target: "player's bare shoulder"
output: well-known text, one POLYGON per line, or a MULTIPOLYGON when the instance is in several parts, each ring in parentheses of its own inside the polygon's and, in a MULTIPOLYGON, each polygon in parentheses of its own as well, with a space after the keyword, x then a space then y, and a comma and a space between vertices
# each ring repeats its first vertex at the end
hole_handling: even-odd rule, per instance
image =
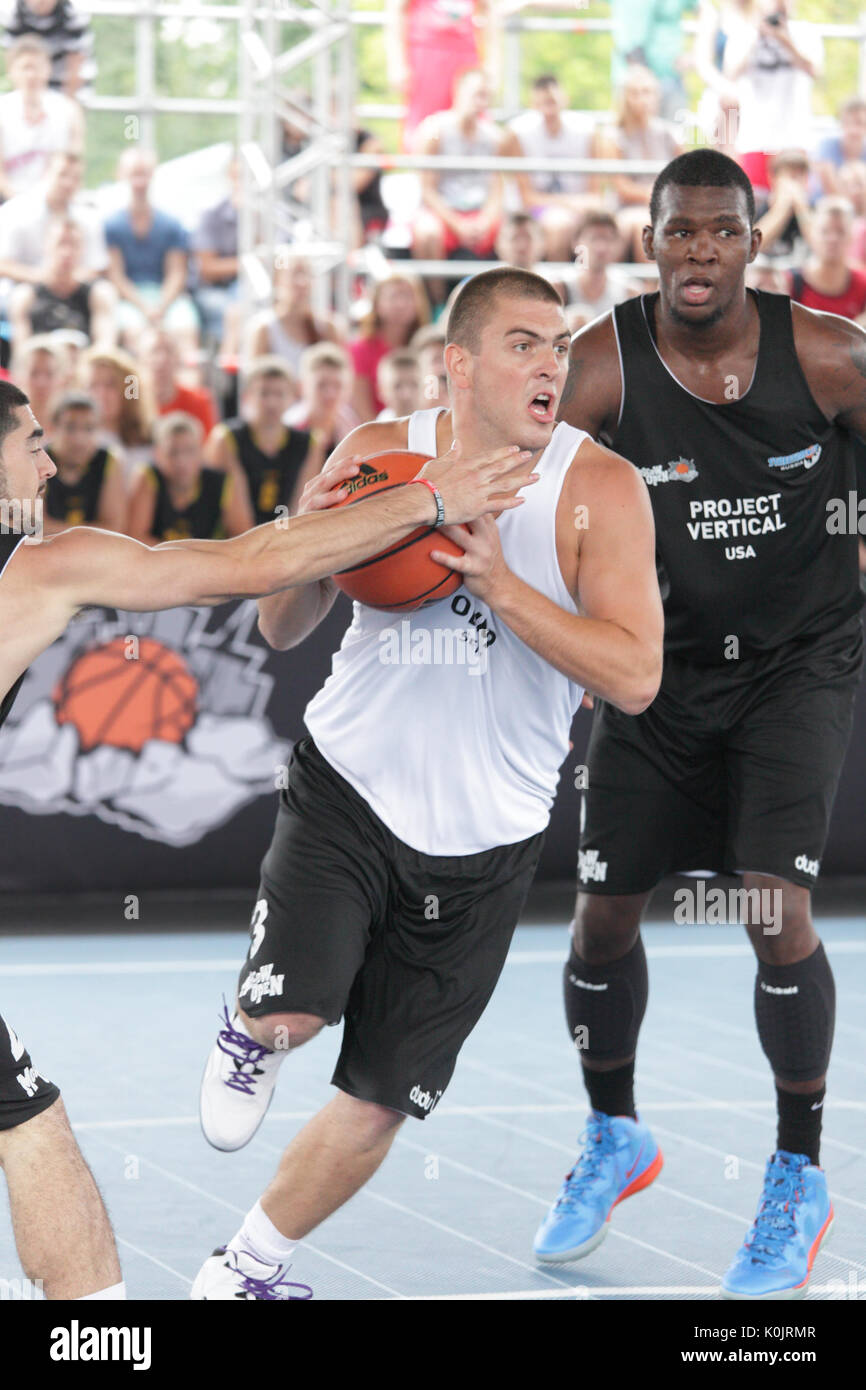
POLYGON ((578 331, 571 341, 568 373, 558 411, 558 419, 586 431, 595 438, 613 433, 619 417, 622 395, 620 360, 613 315, 612 310, 578 331))
POLYGON ((796 353, 810 390, 817 404, 828 419, 849 423, 861 433, 866 419, 866 331, 853 321, 834 314, 810 309, 792 302, 792 323, 796 353), (851 415, 851 420, 839 418, 851 415))
MULTIPOLYGON (((393 420, 367 422, 358 426, 345 437, 330 456, 325 466, 353 457, 363 458, 392 450, 408 450, 409 422, 410 417, 406 416, 393 420)), ((442 422, 446 422, 448 436, 450 441, 450 412, 444 412, 437 427, 437 434, 442 437, 442 422)))
POLYGON ((647 487, 635 466, 622 456, 588 437, 580 443, 565 479, 557 512, 557 548, 564 575, 567 566, 575 581, 582 551, 593 529, 601 537, 626 523, 632 525, 636 521, 654 537, 654 525, 647 487))

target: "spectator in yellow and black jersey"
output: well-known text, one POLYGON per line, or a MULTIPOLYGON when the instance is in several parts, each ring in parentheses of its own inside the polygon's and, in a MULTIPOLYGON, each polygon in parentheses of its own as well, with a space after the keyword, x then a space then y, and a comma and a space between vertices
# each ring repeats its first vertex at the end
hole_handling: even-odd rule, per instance
POLYGON ((324 458, 323 441, 314 442, 310 431, 284 425, 283 416, 296 398, 294 377, 284 362, 274 355, 254 359, 246 375, 241 404, 242 416, 215 426, 205 448, 205 461, 216 468, 241 476, 248 490, 257 525, 272 520, 278 507, 284 508, 283 516, 289 514, 309 477, 320 471, 324 458))
POLYGON ((155 464, 142 468, 133 487, 126 529, 129 535, 149 545, 180 539, 220 539, 241 534, 253 525, 253 517, 245 491, 238 487, 234 475, 204 466, 202 454, 203 431, 197 418, 181 412, 175 412, 158 418, 154 426, 155 464))
POLYGON ((71 392, 59 397, 51 412, 50 443, 47 451, 57 466, 57 473, 48 481, 45 500, 45 530, 48 535, 73 526, 91 525, 122 533, 126 520, 127 496, 122 467, 109 449, 98 446, 98 419, 95 402, 84 393, 71 392))

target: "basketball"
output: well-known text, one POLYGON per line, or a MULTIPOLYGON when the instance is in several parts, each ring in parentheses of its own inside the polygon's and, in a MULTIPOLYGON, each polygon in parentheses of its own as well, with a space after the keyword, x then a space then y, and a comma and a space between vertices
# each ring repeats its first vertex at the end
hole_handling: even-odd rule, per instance
POLYGON ((162 643, 147 638, 119 638, 84 653, 71 664, 54 690, 55 714, 58 725, 74 724, 83 753, 103 744, 138 753, 150 739, 179 743, 194 724, 198 683, 180 656, 162 643))
MULTIPOLYGON (((335 583, 351 598, 374 608, 397 612, 414 610, 435 602, 455 592, 462 584, 462 576, 431 559, 431 551, 435 549, 454 555, 462 554, 460 547, 439 532, 435 526, 421 526, 403 540, 356 566, 334 576, 335 583)), ((351 494, 336 506, 348 506, 367 497, 387 491, 411 480, 429 460, 425 455, 407 451, 388 451, 360 461, 358 475, 344 484, 351 494)))

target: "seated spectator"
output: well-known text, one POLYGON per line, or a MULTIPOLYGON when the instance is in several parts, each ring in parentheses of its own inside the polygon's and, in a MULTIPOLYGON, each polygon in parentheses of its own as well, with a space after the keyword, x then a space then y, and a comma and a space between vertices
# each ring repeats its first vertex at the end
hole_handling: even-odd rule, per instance
POLYGON ((118 328, 125 345, 135 350, 138 338, 145 326, 165 327, 181 340, 185 351, 195 350, 198 337, 198 318, 191 300, 185 292, 188 273, 188 236, 177 218, 153 206, 148 195, 156 164, 155 155, 140 148, 130 148, 120 157, 117 176, 129 185, 129 206, 112 214, 105 222, 105 234, 109 249, 109 276, 121 300, 118 312, 118 328))
POLYGON ((0 195, 4 200, 35 187, 45 176, 52 156, 62 151, 82 152, 84 144, 84 124, 81 108, 67 96, 49 89, 50 62, 48 51, 40 38, 25 36, 14 41, 7 53, 7 71, 14 90, 0 96, 0 195))
POLYGON ((376 388, 376 373, 380 359, 393 349, 407 347, 418 328, 429 321, 429 305, 424 291, 419 281, 407 275, 393 274, 377 282, 373 290, 370 310, 362 321, 359 334, 348 346, 355 373, 352 404, 360 421, 372 420, 385 405, 376 388))
POLYGON ((822 74, 823 48, 820 32, 814 25, 792 20, 793 0, 757 0, 750 14, 743 12, 739 23, 731 30, 725 46, 724 75, 736 86, 739 110, 737 140, 739 160, 757 192, 769 189, 771 157, 783 150, 796 149, 806 152, 812 141, 812 91, 814 80, 822 74))
POLYGON ((851 257, 856 265, 866 266, 866 162, 858 160, 845 163, 838 171, 839 196, 843 197, 852 205, 853 211, 851 257))
POLYGON ((756 224, 762 232, 761 254, 770 258, 803 261, 807 253, 806 239, 810 224, 809 192, 810 170, 809 160, 804 153, 795 150, 779 152, 769 162, 770 193, 756 195, 756 224))
POLYGON ((90 281, 83 266, 84 245, 80 227, 72 221, 56 221, 49 232, 44 263, 37 273, 36 283, 18 285, 11 296, 9 312, 13 341, 25 340, 35 334, 45 334, 64 329, 80 332, 88 341, 110 347, 114 344, 116 295, 106 280, 90 281))
POLYGON ((62 392, 70 387, 65 356, 49 335, 43 335, 26 340, 22 339, 15 342, 11 370, 11 380, 28 396, 34 416, 48 432, 54 400, 62 392))
POLYGON ((846 196, 840 185, 840 174, 843 166, 850 163, 864 164, 866 160, 866 98, 854 97, 844 102, 838 112, 839 128, 838 133, 825 137, 820 143, 813 159, 824 193, 846 196))
POLYGON ((630 280, 623 273, 610 268, 620 261, 622 242, 615 218, 608 212, 598 209, 586 213, 579 223, 575 247, 576 274, 569 281, 567 288, 568 297, 566 315, 570 330, 575 332, 593 319, 606 312, 641 290, 640 284, 630 280))
POLYGON ((297 376, 303 351, 321 341, 339 342, 337 326, 330 319, 314 315, 311 299, 313 282, 312 269, 307 258, 291 246, 283 246, 276 249, 273 277, 273 306, 255 317, 250 326, 248 356, 253 359, 264 355, 276 355, 284 360, 292 373, 297 376))
POLYGON ((154 445, 155 463, 142 469, 133 484, 126 530, 129 535, 151 546, 166 541, 184 539, 220 539, 241 534, 254 524, 248 496, 237 486, 233 474, 204 466, 202 454, 202 428, 197 418, 176 411, 158 419, 154 427, 154 445))
POLYGON ((253 361, 245 374, 241 416, 216 425, 205 446, 205 460, 211 467, 238 474, 251 499, 256 525, 273 520, 278 506, 293 512, 307 480, 321 470, 325 455, 322 445, 313 445, 309 430, 288 427, 283 418, 296 398, 295 381, 282 358, 264 356, 253 361))
POLYGON ((790 295, 790 285, 789 274, 759 254, 755 261, 747 266, 745 279, 747 287, 772 293, 790 295))
POLYGON ((335 344, 321 343, 306 350, 301 359, 301 399, 289 408, 283 416, 285 423, 295 428, 308 431, 317 447, 321 449, 326 459, 337 446, 360 422, 350 403, 352 372, 351 359, 345 350, 335 344))
MULTIPOLYGON (((588 159, 597 155, 597 139, 595 133, 586 127, 585 118, 566 108, 566 95, 557 78, 551 74, 544 74, 535 79, 532 89, 533 109, 512 120, 509 128, 516 140, 508 152, 520 157, 551 159, 588 159)), ((544 259, 566 262, 571 257, 578 218, 592 200, 597 201, 599 180, 591 175, 565 172, 523 173, 515 176, 522 204, 540 224, 545 240, 544 259)))
MULTIPOLYGON (((421 175, 423 206, 416 219, 412 252, 416 258, 438 260, 446 258, 490 259, 501 219, 503 200, 503 178, 500 173, 456 169, 424 170, 421 175)), ((514 138, 486 117, 490 93, 484 73, 469 69, 455 80, 453 107, 427 117, 418 130, 419 150, 424 155, 495 156, 513 152, 514 138)))
POLYGON ((154 412, 147 384, 135 359, 119 349, 92 348, 86 353, 83 368, 83 388, 95 402, 98 418, 98 443, 110 449, 121 462, 127 478, 137 465, 150 462, 152 455, 151 432, 154 412))
POLYGON ((140 360, 146 376, 150 399, 159 415, 181 412, 191 415, 199 420, 206 438, 218 419, 216 406, 210 392, 205 387, 184 385, 180 378, 181 361, 177 343, 173 336, 165 330, 148 331, 142 339, 140 360))
POLYGON ((82 267, 89 279, 106 274, 108 266, 108 252, 100 215, 80 197, 83 166, 82 155, 65 151, 52 156, 45 177, 37 187, 12 198, 0 208, 0 275, 16 281, 34 283, 44 260, 49 228, 57 221, 73 222, 80 228, 83 238, 82 267))
POLYGON ((193 240, 193 244, 198 280, 196 300, 203 319, 205 337, 219 344, 223 335, 223 323, 226 307, 235 301, 238 282, 238 210, 241 189, 239 156, 233 153, 228 166, 230 190, 226 196, 203 212, 193 240))
MULTIPOLYGON (((635 64, 629 67, 620 91, 616 123, 599 136, 599 153, 603 158, 630 160, 655 160, 661 167, 682 152, 673 126, 659 117, 660 90, 658 81, 648 69, 635 64)), ((612 176, 612 184, 620 209, 616 216, 617 224, 624 239, 626 260, 645 261, 641 240, 642 227, 649 222, 649 203, 654 175, 632 175, 619 173, 612 176)))
POLYGON ((34 35, 42 40, 49 53, 51 68, 49 82, 51 88, 71 98, 79 98, 89 93, 89 86, 96 72, 96 66, 92 59, 93 39, 89 18, 77 10, 69 0, 16 0, 13 9, 4 19, 7 43, 26 35, 34 35))
POLYGON ((410 347, 418 359, 421 376, 421 404, 419 408, 428 409, 439 407, 446 409, 450 408, 448 381, 444 360, 446 337, 444 330, 439 324, 427 324, 418 329, 411 339, 410 347))
MULTIPOLYGON (((544 234, 538 222, 534 221, 532 215, 524 210, 507 213, 502 221, 495 245, 495 254, 502 262, 521 269, 531 270, 543 273, 538 264, 544 257, 545 243, 544 234)), ((572 253, 573 239, 565 257, 556 256, 556 259, 569 259, 572 253)))
POLYGON ((377 370, 377 392, 385 404, 375 419, 382 421, 388 421, 407 416, 420 409, 427 408, 422 396, 422 383, 420 365, 416 354, 410 348, 392 350, 380 360, 377 370))
POLYGON ((48 534, 74 526, 91 525, 118 532, 123 531, 126 519, 127 501, 126 488, 121 465, 108 449, 97 445, 98 424, 95 404, 85 393, 66 393, 58 398, 51 414, 49 455, 57 466, 57 473, 48 480, 45 499, 45 529, 48 534))
POLYGON ((851 247, 853 210, 847 201, 837 196, 820 199, 813 212, 808 235, 810 255, 801 269, 792 272, 790 278, 790 298, 809 308, 831 313, 862 323, 866 321, 866 271, 852 264, 851 247))

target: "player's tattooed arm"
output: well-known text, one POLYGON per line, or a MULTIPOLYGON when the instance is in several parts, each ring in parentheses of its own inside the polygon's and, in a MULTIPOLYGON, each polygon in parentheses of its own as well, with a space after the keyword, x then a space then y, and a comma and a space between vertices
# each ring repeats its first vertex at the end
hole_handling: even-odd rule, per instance
POLYGON ((847 427, 866 442, 866 331, 855 323, 835 315, 812 311, 794 303, 792 310, 796 350, 810 389, 817 403, 828 419, 847 427))
POLYGON ((584 328, 572 340, 568 373, 559 406, 557 418, 598 438, 602 435, 610 436, 619 417, 621 385, 619 362, 612 320, 610 315, 584 328))

